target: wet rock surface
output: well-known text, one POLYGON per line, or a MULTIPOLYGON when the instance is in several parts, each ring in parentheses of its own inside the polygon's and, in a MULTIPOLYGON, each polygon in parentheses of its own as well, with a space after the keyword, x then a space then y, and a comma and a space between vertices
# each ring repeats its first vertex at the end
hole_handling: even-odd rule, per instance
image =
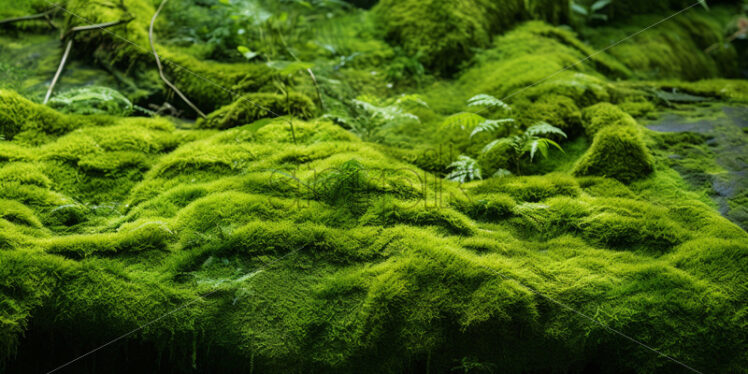
POLYGON ((744 229, 748 229, 748 210, 745 205, 745 201, 748 196, 748 134, 744 131, 748 125, 748 106, 742 105, 718 106, 698 109, 692 114, 680 112, 663 114, 659 119, 647 126, 651 130, 663 133, 697 133, 706 138, 707 147, 671 147, 672 154, 668 156, 674 167, 689 183, 696 187, 708 186, 712 198, 717 204, 721 214, 744 229))

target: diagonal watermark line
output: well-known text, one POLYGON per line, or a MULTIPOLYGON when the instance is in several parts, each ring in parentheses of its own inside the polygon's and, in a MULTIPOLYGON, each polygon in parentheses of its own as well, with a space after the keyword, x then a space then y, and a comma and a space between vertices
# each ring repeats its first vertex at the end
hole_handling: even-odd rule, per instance
MULTIPOLYGON (((147 327, 200 301, 214 294, 222 289, 218 285, 215 289, 203 295, 199 296, 160 316, 126 333, 75 358, 47 372, 46 374, 54 373, 60 370, 117 342, 125 338, 142 330, 147 327)), ((248 273, 236 279, 246 280, 268 269, 275 264, 283 260, 293 254, 297 253, 308 245, 305 244, 297 248, 253 271, 248 273)))
MULTIPOLYGON (((701 4, 703 4, 704 0, 700 0, 695 3, 640 30, 627 36, 624 38, 613 43, 602 49, 598 50, 586 57, 555 72, 547 76, 540 80, 513 92, 501 99, 501 101, 505 101, 531 88, 535 87, 568 70, 583 63, 588 60, 602 53, 655 27, 701 4)), ((488 109, 484 109, 475 113, 479 114, 484 112, 488 109)))
MULTIPOLYGON (((579 316, 588 320, 602 327, 606 330, 620 336, 653 352, 695 373, 702 374, 702 372, 650 346, 626 334, 619 330, 615 329, 600 321, 576 309, 549 296, 544 294, 512 277, 506 275, 488 266, 479 264, 475 265, 497 275, 507 281, 512 281, 521 287, 557 305, 574 313, 579 316)), ((423 254, 437 262, 441 262, 439 260, 427 253, 423 254)))

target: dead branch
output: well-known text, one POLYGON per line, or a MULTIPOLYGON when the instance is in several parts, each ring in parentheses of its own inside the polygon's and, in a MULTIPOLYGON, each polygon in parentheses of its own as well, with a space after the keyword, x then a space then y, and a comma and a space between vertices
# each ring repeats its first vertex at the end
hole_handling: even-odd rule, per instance
POLYGON ((159 72, 160 77, 168 87, 169 87, 188 105, 202 118, 206 118, 206 115, 195 105, 174 85, 166 78, 160 58, 155 48, 155 45, 153 39, 153 31, 155 22, 160 12, 163 8, 167 1, 168 0, 163 0, 153 16, 149 28, 149 41, 159 72))
POLYGON ((71 38, 67 44, 66 48, 57 71, 53 79, 47 92, 43 104, 47 104, 50 98, 56 84, 63 70, 67 60, 73 44, 73 40, 71 38))
POLYGON ((131 22, 134 19, 132 18, 128 19, 110 22, 90 25, 78 26, 74 27, 70 29, 61 36, 63 40, 75 33, 78 32, 94 30, 98 29, 103 30, 103 29, 131 22))
POLYGON ((51 9, 44 12, 37 14, 19 17, 10 18, 2 20, 0 20, 0 25, 8 24, 25 21, 41 19, 46 18, 53 13, 54 9, 51 9))

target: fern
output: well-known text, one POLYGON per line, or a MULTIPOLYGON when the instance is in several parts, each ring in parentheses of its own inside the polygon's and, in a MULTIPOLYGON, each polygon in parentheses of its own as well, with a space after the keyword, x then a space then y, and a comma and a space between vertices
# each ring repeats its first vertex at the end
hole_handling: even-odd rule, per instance
POLYGON ((470 136, 471 138, 478 134, 486 132, 494 132, 504 127, 503 125, 507 123, 515 123, 514 119, 508 118, 503 119, 495 120, 486 120, 475 127, 470 136))
MULTIPOLYGON (((481 153, 486 154, 496 147, 501 145, 508 146, 511 153, 511 158, 515 164, 516 172, 520 174, 520 161, 525 155, 529 155, 530 162, 533 162, 537 153, 540 153, 544 158, 548 158, 549 148, 554 147, 564 152, 562 148, 559 144, 552 140, 543 136, 557 135, 566 138, 566 134, 560 129, 544 122, 539 122, 527 129, 524 133, 510 137, 505 137, 493 140, 482 149, 481 153)), ((502 172, 499 176, 506 176, 506 173, 502 172)))
POLYGON ((492 108, 500 108, 508 111, 512 110, 510 106, 504 102, 490 95, 484 94, 480 94, 473 97, 468 100, 468 106, 473 107, 478 106, 492 108))
POLYGON ((467 112, 461 112, 450 116, 446 118, 442 124, 442 128, 450 129, 458 127, 462 130, 467 130, 475 128, 487 119, 475 113, 467 112))
POLYGON ((567 137, 565 133, 560 129, 545 122, 539 122, 525 130, 525 134, 530 136, 551 135, 557 135, 561 136, 565 138, 567 137))
POLYGON ((470 157, 461 154, 456 161, 449 165, 449 168, 453 170, 445 177, 449 180, 463 183, 478 179, 482 179, 482 175, 481 170, 476 160, 470 157))
POLYGON ((543 138, 536 138, 532 139, 526 143, 523 149, 530 154, 530 161, 532 162, 536 153, 539 151, 546 159, 548 155, 548 151, 551 146, 555 147, 563 152, 563 150, 560 145, 553 141, 549 139, 543 138))

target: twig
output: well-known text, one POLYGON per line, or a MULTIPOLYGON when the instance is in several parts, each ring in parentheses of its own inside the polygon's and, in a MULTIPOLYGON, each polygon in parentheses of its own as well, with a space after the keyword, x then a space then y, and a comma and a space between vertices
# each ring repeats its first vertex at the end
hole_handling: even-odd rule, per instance
POLYGON ((44 18, 45 18, 53 12, 53 8, 42 13, 31 15, 0 20, 0 25, 8 24, 18 22, 33 20, 44 18))
POLYGON ((177 95, 199 115, 199 116, 204 119, 208 117, 195 105, 174 85, 167 79, 164 73, 162 64, 158 54, 155 48, 155 45, 153 41, 153 31, 155 22, 160 12, 163 8, 167 1, 168 0, 163 0, 153 16, 150 23, 149 32, 149 41, 154 57, 155 57, 160 76, 164 83, 177 93, 177 95))
POLYGON ((66 48, 57 71, 53 79, 47 92, 43 104, 47 104, 50 98, 56 84, 63 70, 70 52, 74 41, 70 39, 67 44, 66 48))
POLYGON ((316 77, 313 72, 311 68, 308 68, 307 71, 309 74, 315 87, 318 98, 319 104, 320 102, 321 109, 324 113, 325 109, 325 106, 321 93, 316 77))
POLYGON ((107 28, 131 22, 134 19, 132 18, 128 19, 110 22, 90 25, 78 26, 72 28, 66 32, 61 36, 61 39, 64 39, 77 32, 94 30, 107 28))

